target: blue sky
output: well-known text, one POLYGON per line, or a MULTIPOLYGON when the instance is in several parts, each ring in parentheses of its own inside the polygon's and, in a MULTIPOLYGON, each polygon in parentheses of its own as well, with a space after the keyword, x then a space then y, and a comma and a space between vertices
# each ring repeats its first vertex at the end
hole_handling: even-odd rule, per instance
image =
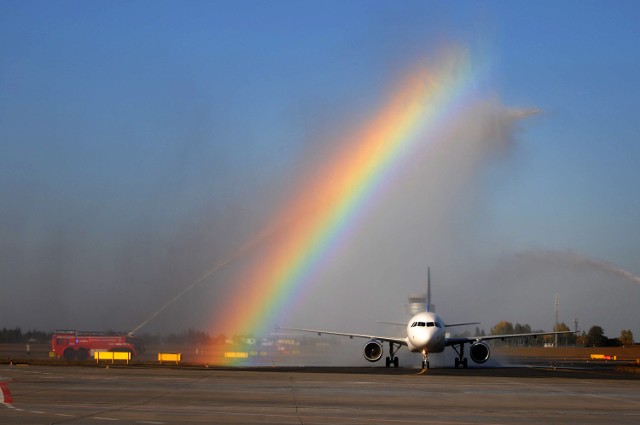
MULTIPOLYGON (((520 123, 509 159, 487 169, 484 209, 496 253, 536 249, 569 250, 614 263, 640 275, 640 125, 636 106, 640 95, 640 5, 634 1, 508 1, 210 1, 177 2, 165 1, 0 1, 0 206, 2 286, 21 285, 17 302, 0 301, 1 320, 12 326, 46 326, 21 314, 20 307, 43 295, 67 307, 70 293, 80 301, 101 295, 107 305, 118 302, 114 294, 131 287, 136 300, 152 288, 157 297, 140 307, 148 311, 206 270, 208 264, 251 234, 262 218, 256 207, 284 195, 287 177, 318 139, 337 137, 344 128, 367 119, 402 72, 447 44, 461 45, 488 62, 491 70, 482 90, 508 107, 536 107, 542 112, 520 123)), ((60 325, 75 319, 71 312, 60 325)), ((136 301, 124 310, 136 310, 136 301)))
MULTIPOLYGON (((635 188, 640 180, 640 170, 634 165, 640 156, 639 129, 634 118, 634 104, 640 95, 640 82, 636 75, 640 64, 640 54, 635 47, 640 33, 633 20, 638 14, 637 5, 632 2, 562 2, 555 4, 540 2, 531 7, 513 7, 520 10, 498 10, 496 41, 500 94, 507 104, 527 102, 541 108, 543 114, 528 125, 524 140, 527 162, 519 172, 510 197, 515 204, 530 210, 533 214, 522 217, 541 231, 536 237, 531 230, 516 232, 523 241, 559 245, 568 249, 578 244, 581 251, 613 260, 638 273, 638 228, 632 224, 639 216, 640 199, 635 188)), ((502 199, 503 216, 508 223, 512 210, 506 204, 509 199, 502 199)))

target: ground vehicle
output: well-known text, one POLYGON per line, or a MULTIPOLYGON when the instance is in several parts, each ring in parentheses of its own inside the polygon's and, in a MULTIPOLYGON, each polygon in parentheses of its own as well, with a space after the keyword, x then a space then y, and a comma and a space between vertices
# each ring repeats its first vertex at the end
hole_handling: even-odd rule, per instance
POLYGON ((144 352, 145 348, 143 342, 138 338, 121 333, 111 332, 86 332, 70 330, 58 330, 52 336, 52 350, 58 358, 63 358, 66 360, 78 360, 83 361, 87 359, 97 351, 109 351, 130 352, 134 357, 144 352))

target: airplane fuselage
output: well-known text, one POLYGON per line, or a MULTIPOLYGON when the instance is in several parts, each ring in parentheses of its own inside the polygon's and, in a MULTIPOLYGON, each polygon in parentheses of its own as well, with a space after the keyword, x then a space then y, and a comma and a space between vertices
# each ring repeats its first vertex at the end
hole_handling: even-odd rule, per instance
POLYGON ((407 344, 410 351, 415 352, 438 353, 444 351, 446 342, 445 329, 445 325, 441 318, 436 314, 432 312, 420 312, 412 317, 407 326, 407 344))

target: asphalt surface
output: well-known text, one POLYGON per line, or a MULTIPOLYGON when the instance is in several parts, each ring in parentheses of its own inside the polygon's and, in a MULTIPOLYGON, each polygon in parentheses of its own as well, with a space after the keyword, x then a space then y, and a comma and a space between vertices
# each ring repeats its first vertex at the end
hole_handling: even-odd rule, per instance
POLYGON ((416 369, 354 368, 222 368, 130 367, 0 365, 0 385, 4 402, 0 407, 0 424, 7 424, 278 424, 552 424, 600 424, 605 423, 640 424, 640 374, 622 373, 612 368, 559 368, 433 369, 421 375, 416 369))

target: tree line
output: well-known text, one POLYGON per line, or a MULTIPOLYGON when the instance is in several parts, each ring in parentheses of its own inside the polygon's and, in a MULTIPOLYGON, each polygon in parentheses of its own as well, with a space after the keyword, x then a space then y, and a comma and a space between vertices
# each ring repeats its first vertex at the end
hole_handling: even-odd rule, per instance
MULTIPOLYGON (((594 325, 587 332, 583 331, 578 335, 574 334, 558 335, 558 346, 611 347, 634 345, 634 339, 632 331, 628 329, 621 331, 619 336, 615 338, 607 337, 602 327, 594 325)), ((187 344, 191 345, 198 344, 206 345, 219 343, 223 343, 228 339, 223 335, 211 336, 205 332, 192 329, 188 329, 179 333, 173 333, 166 335, 145 333, 138 336, 147 344, 187 344)), ((1 328, 0 333, 0 343, 47 343, 51 341, 52 332, 46 332, 35 330, 24 332, 19 328, 1 328)), ((501 321, 491 328, 490 335, 508 335, 538 332, 545 332, 541 330, 532 330, 531 325, 518 323, 514 325, 507 321, 501 321)), ((503 343, 513 346, 524 346, 537 345, 541 346, 555 341, 555 336, 551 335, 534 338, 523 338, 505 339, 503 343)), ((476 327, 473 335, 469 331, 456 335, 461 337, 486 336, 485 330, 476 327)), ((554 331, 571 331, 565 323, 559 323, 554 326, 554 331)), ((240 340, 237 335, 232 340, 240 340)))
MULTIPOLYGON (((587 332, 583 331, 579 335, 574 334, 558 335, 558 346, 610 347, 627 346, 634 344, 633 334, 631 330, 627 329, 622 330, 619 336, 614 338, 610 338, 606 336, 602 327, 594 325, 587 332)), ((515 326, 510 322, 506 321, 502 321, 492 327, 490 333, 493 335, 506 335, 537 332, 545 332, 541 330, 532 330, 528 324, 521 325, 517 322, 515 326)), ((529 341, 515 341, 516 345, 524 343, 528 345, 542 345, 546 343, 551 343, 555 341, 555 335, 548 335, 546 336, 538 337, 531 341, 531 337, 525 339, 529 341)), ((570 331, 571 329, 563 322, 555 325, 553 331, 570 331)), ((508 343, 514 344, 514 342, 505 340, 508 343)))
POLYGON ((10 329, 6 328, 2 328, 0 331, 0 343, 32 343, 47 342, 51 341, 52 332, 44 332, 35 330, 31 330, 24 332, 19 328, 10 329))

